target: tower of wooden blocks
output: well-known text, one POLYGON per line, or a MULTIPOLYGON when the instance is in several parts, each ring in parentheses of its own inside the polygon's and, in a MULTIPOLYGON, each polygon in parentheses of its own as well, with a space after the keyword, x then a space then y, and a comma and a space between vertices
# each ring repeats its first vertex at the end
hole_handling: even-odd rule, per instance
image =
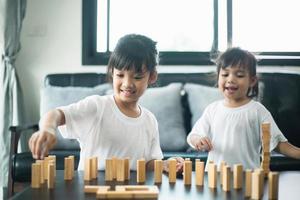
POLYGON ((145 159, 139 159, 141 160, 137 160, 137 183, 144 183, 146 178, 146 168, 145 159))
POLYGON ((204 162, 200 161, 200 159, 196 159, 195 162, 195 167, 196 181, 196 185, 199 186, 203 186, 204 180, 204 162))
POLYGON ((192 161, 190 159, 186 158, 184 162, 183 171, 184 175, 183 173, 184 183, 186 185, 191 185, 192 177, 192 161))
POLYGON ((263 169, 264 175, 266 178, 270 170, 269 168, 270 162, 270 136, 271 138, 270 131, 270 123, 263 123, 262 126, 262 157, 261 168, 263 169))
POLYGON ((175 183, 176 181, 176 160, 174 159, 170 159, 168 160, 169 170, 169 183, 175 183))
POLYGON ((163 161, 161 160, 155 160, 154 163, 154 182, 157 183, 161 183, 162 181, 162 177, 163 165, 163 161))

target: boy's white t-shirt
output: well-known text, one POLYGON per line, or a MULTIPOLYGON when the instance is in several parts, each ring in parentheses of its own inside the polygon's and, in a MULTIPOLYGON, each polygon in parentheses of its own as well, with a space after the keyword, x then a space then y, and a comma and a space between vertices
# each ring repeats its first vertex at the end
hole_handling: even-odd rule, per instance
POLYGON ((270 152, 276 147, 279 142, 285 142, 287 140, 279 129, 269 111, 259 102, 252 100, 248 103, 242 106, 236 108, 232 108, 224 106, 224 100, 220 100, 210 104, 205 110, 202 116, 195 124, 187 139, 188 144, 194 148, 195 148, 191 143, 191 134, 199 135, 202 137, 206 136, 210 138, 213 148, 208 155, 208 161, 213 161, 219 167, 221 162, 224 161, 231 167, 235 164, 242 164, 245 169, 255 169, 260 167, 261 137, 261 124, 265 122, 270 122, 271 127, 270 152))
POLYGON ((125 115, 120 111, 115 102, 113 95, 103 96, 93 95, 82 100, 76 103, 57 108, 64 112, 65 116, 65 125, 58 127, 63 137, 68 138, 76 139, 79 141, 80 149, 80 158, 78 170, 84 170, 84 159, 96 156, 98 157, 98 169, 102 170, 105 169, 105 159, 115 157, 121 158, 130 157, 130 167, 132 170, 136 170, 136 161, 143 158, 147 161, 154 159, 162 159, 163 155, 160 147, 158 125, 155 116, 148 110, 140 106, 141 114, 138 118, 132 118, 125 115))

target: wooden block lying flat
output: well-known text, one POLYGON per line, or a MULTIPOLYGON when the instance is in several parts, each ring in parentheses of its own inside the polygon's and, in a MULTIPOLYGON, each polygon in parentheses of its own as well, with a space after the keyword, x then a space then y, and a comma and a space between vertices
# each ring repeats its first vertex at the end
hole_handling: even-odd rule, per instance
POLYGON ((168 160, 169 170, 169 174, 168 172, 169 178, 169 183, 175 183, 176 181, 176 162, 178 162, 174 159, 170 159, 168 160))
POLYGON ((146 179, 146 166, 145 159, 139 159, 141 160, 137 160, 137 183, 144 183, 146 179))
POLYGON ((243 166, 240 164, 235 164, 234 166, 233 173, 234 181, 233 188, 236 189, 241 189, 243 184, 243 166))
POLYGON ((252 177, 252 170, 249 170, 249 169, 245 171, 245 197, 250 197, 251 195, 252 180, 251 182, 252 178, 251 180, 252 177))
POLYGON ((278 199, 278 190, 279 178, 279 174, 276 172, 270 172, 268 176, 269 185, 268 190, 269 199, 278 199))
POLYGON ((131 185, 117 186, 115 187, 115 191, 113 191, 109 190, 111 186, 91 186, 85 187, 85 191, 88 193, 95 193, 96 190, 97 199, 141 199, 154 198, 158 198, 158 195, 159 191, 157 187, 158 186, 151 186, 131 185))
POLYGON ((39 163, 34 163, 32 164, 31 173, 31 187, 34 188, 40 188, 41 184, 41 164, 39 163))
POLYGON ((195 163, 195 167, 196 179, 196 185, 199 186, 203 186, 204 180, 204 162, 201 161, 197 159, 195 163))
POLYGON ((94 193, 96 194, 99 189, 102 190, 108 191, 110 188, 110 186, 106 186, 92 185, 85 185, 84 188, 84 192, 87 193, 94 193))
POLYGON ((154 163, 154 182, 157 183, 161 183, 162 181, 163 164, 163 161, 161 160, 155 160, 154 163))
POLYGON ((191 185, 192 177, 192 161, 191 161, 187 159, 184 162, 183 171, 184 185, 191 185))
POLYGON ((55 178, 55 167, 53 163, 50 163, 48 166, 48 179, 47 177, 48 181, 48 189, 50 189, 54 188, 55 178))

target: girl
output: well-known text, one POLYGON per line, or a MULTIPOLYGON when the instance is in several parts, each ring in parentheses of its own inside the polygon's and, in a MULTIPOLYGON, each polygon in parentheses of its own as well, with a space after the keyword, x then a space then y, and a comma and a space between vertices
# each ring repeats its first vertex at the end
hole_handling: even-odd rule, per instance
MULTIPOLYGON (((77 103, 55 109, 45 114, 41 119, 39 124, 40 130, 32 135, 29 141, 29 146, 35 159, 43 158, 54 145, 56 140, 55 131, 58 126, 62 135, 67 138, 74 138, 78 140, 81 148, 78 170, 84 170, 84 159, 99 155, 99 169, 105 169, 105 159, 110 158, 114 156, 119 158, 130 157, 130 168, 136 170, 136 161, 145 157, 147 169, 153 169, 154 163, 154 159, 162 159, 163 155, 160 146, 157 120, 151 112, 138 104, 138 100, 142 96, 148 85, 155 83, 157 79, 157 56, 156 43, 146 36, 131 34, 123 37, 119 40, 114 51, 111 56, 108 65, 108 76, 112 82, 114 95, 100 96, 96 95, 85 98, 77 103)), ((182 160, 177 158, 178 161, 177 168, 179 172, 182 168, 182 160)), ((165 169, 167 172, 168 168, 165 164, 165 169)))
POLYGON ((300 159, 300 149, 290 144, 281 132, 274 121, 269 111, 259 102, 252 100, 252 97, 258 96, 258 82, 256 74, 256 68, 257 62, 254 56, 250 52, 237 48, 230 48, 217 59, 218 88, 223 95, 225 99, 211 103, 205 110, 201 118, 196 123, 186 139, 189 145, 198 150, 209 151, 208 160, 212 160, 218 165, 224 160, 228 165, 232 166, 240 162, 246 169, 254 169, 260 167, 261 133, 261 124, 265 122, 271 123, 271 130, 270 151, 274 149, 287 156, 300 159))

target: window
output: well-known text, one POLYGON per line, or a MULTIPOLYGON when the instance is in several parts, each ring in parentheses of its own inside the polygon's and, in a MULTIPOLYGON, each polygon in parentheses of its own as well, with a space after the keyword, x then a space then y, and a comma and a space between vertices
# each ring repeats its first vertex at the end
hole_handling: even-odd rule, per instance
POLYGON ((256 54, 260 65, 300 65, 300 29, 297 24, 300 14, 297 10, 297 0, 274 1, 270 0, 250 0, 246 1, 230 0, 191 0, 187 1, 182 0, 92 0, 83 1, 83 48, 82 57, 83 65, 106 65, 118 39, 127 33, 137 33, 146 35, 158 42, 157 46, 159 51, 160 65, 211 65, 218 52, 223 51, 228 47, 239 46, 256 54))

